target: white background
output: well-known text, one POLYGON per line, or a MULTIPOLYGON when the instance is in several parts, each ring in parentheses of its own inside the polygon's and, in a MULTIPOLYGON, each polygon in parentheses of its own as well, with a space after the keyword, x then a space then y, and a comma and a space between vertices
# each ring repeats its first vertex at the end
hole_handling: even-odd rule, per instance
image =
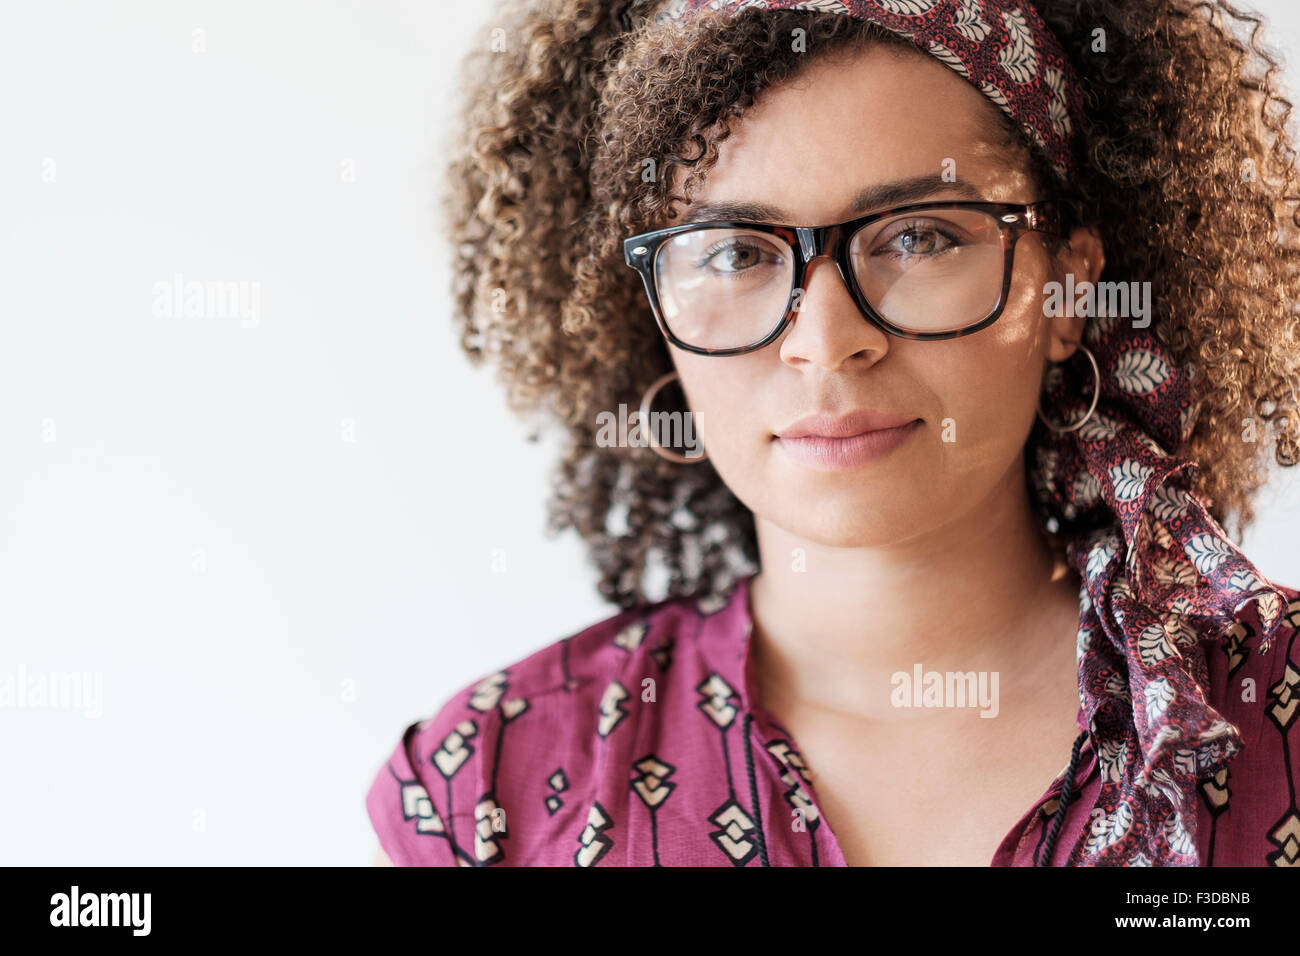
MULTIPOLYGON (((0 672, 102 671, 104 714, 0 708, 0 862, 43 864, 368 864, 375 848, 363 796, 406 724, 433 712, 456 688, 608 615, 577 539, 542 535, 550 450, 526 442, 489 373, 471 370, 450 330, 447 270, 435 203, 460 58, 493 4, 459 2, 191 2, 5 3, 0 39, 0 268, 6 300, 0 336, 0 672), (155 282, 244 280, 260 287, 260 318, 155 316, 155 282), (493 550, 505 549, 506 573, 492 572, 493 550), (193 30, 205 30, 206 53, 192 52, 193 30)), ((1300 585, 1298 481, 1267 488, 1244 549, 1269 577, 1300 585)), ((1258 5, 1277 20, 1267 37, 1284 52, 1300 44, 1300 16, 1283 0, 1258 5)))

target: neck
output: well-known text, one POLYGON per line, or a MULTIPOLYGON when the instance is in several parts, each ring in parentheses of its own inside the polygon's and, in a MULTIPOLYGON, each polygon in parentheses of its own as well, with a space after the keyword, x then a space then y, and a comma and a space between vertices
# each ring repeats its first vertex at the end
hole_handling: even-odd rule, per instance
POLYGON ((878 546, 857 548, 828 547, 793 534, 755 516, 762 571, 750 583, 755 665, 762 699, 791 698, 861 717, 889 718, 890 676, 921 666, 925 671, 998 672, 1003 690, 1031 685, 1074 654, 1073 636, 1078 620, 1078 577, 1053 553, 1034 516, 1018 462, 994 491, 951 522, 912 537, 878 546), (790 556, 796 548, 805 550, 804 571, 792 570, 790 556))

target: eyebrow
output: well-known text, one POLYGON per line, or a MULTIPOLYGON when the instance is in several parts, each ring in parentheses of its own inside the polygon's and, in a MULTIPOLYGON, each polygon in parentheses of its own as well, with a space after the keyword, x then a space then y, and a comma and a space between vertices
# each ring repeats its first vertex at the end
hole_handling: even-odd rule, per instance
MULTIPOLYGON (((939 175, 925 175, 864 187, 854 196, 848 209, 848 215, 865 214, 865 210, 881 210, 924 200, 941 193, 950 194, 971 199, 985 199, 979 190, 969 183, 946 181, 939 175)), ((720 200, 689 206, 679 224, 732 219, 784 223, 792 223, 796 217, 781 208, 758 202, 720 200)))

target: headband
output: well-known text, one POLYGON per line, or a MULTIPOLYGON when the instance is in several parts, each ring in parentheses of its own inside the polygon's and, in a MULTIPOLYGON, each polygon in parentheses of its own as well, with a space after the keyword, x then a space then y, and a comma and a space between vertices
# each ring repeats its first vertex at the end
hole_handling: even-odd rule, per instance
MULTIPOLYGON (((1049 371, 1043 404, 1059 422, 1079 422, 1097 394, 1096 411, 1075 431, 1054 433, 1035 423, 1029 480, 1048 528, 1066 542, 1067 559, 1081 579, 1078 645, 1081 729, 1089 732, 1102 778, 1096 805, 1068 860, 1069 865, 1200 866, 1197 839, 1199 782, 1220 775, 1244 746, 1239 729, 1207 702, 1207 646, 1240 661, 1250 653, 1267 653, 1285 618, 1287 599, 1231 542, 1191 487, 1197 464, 1176 454, 1196 425, 1189 370, 1179 365, 1149 319, 1143 324, 1095 314, 1086 323, 1083 336, 1099 365, 1096 377, 1082 349, 1049 371)), ((839 13, 878 23, 911 41, 956 71, 1012 117, 1031 140, 1046 148, 1059 174, 1074 172, 1081 99, 1076 77, 1060 45, 1028 2, 984 0, 671 0, 656 22, 684 19, 695 9, 762 7, 839 13)))
POLYGON ((908 40, 959 74, 1012 119, 1023 133, 1046 152, 1057 175, 1065 179, 1078 172, 1076 153, 1083 109, 1078 79, 1059 41, 1029 3, 1006 0, 671 0, 655 18, 656 24, 687 20, 697 11, 754 8, 836 13, 875 23, 908 40))

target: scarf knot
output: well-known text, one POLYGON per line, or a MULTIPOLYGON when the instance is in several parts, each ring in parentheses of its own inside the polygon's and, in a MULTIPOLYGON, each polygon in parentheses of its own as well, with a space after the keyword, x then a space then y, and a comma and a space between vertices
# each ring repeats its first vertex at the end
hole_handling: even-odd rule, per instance
MULTIPOLYGON (((1175 454, 1195 424, 1189 378, 1158 339, 1145 330, 1122 328, 1115 317, 1091 318, 1084 334, 1101 370, 1100 394, 1094 415, 1074 433, 1036 432, 1032 483, 1049 525, 1065 538, 1067 559, 1082 579, 1078 652, 1081 702, 1098 759, 1102 783, 1098 804, 1069 862, 1087 865, 1198 865, 1195 804, 1198 782, 1221 771, 1242 748, 1241 733, 1206 700, 1206 649, 1246 626, 1259 635, 1258 651, 1265 654, 1283 621, 1286 598, 1233 544, 1193 490, 1197 464, 1175 454)), ((1086 412, 1094 387, 1092 366, 1079 354, 1048 372, 1044 395, 1059 420, 1075 421, 1086 412)))

